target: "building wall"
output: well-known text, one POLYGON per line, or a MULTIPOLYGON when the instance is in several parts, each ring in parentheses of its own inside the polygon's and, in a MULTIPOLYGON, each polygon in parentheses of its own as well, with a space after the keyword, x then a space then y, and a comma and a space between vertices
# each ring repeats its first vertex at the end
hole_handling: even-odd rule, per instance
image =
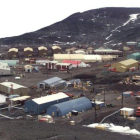
POLYGON ((58 48, 59 49, 54 49, 53 52, 53 54, 61 54, 62 52, 62 50, 58 48))
MULTIPOLYGON (((13 89, 13 94, 16 94, 21 95, 22 92, 22 95, 28 95, 28 88, 20 88, 18 89, 13 89)), ((0 91, 1 91, 7 94, 11 94, 11 88, 5 86, 0 84, 0 91)))
POLYGON ((59 103, 64 102, 69 100, 69 97, 66 98, 57 100, 55 100, 51 102, 47 102, 43 104, 37 104, 33 101, 32 100, 28 101, 25 102, 25 107, 24 105, 26 112, 33 114, 40 114, 46 112, 47 109, 52 105, 59 103))
POLYGON ((18 56, 18 52, 13 51, 9 51, 11 52, 8 52, 8 57, 9 59, 13 58, 17 58, 18 56))
POLYGON ((28 50, 29 51, 24 51, 24 57, 29 57, 33 56, 33 52, 28 50))
POLYGON ((41 58, 43 56, 47 56, 48 51, 44 49, 38 51, 38 54, 41 58))
POLYGON ((139 55, 135 55, 132 54, 128 55, 127 54, 127 59, 129 59, 140 60, 140 53, 139 55))
POLYGON ((121 72, 125 72, 129 70, 129 68, 133 67, 137 67, 137 69, 139 65, 138 62, 128 65, 121 64, 119 61, 119 63, 115 63, 111 65, 112 69, 113 67, 116 68, 116 71, 121 72), (127 68, 123 68, 120 66, 123 66, 127 68))
POLYGON ((1 69, 0 70, 0 75, 12 75, 12 74, 11 70, 1 69))
POLYGON ((19 64, 19 60, 0 60, 1 63, 7 63, 9 67, 10 66, 15 66, 18 62, 19 64))

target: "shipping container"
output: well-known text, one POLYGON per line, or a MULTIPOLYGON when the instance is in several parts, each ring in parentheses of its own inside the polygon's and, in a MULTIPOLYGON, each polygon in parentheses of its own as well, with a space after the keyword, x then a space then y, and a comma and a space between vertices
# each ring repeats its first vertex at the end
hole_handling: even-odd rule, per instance
POLYGON ((129 116, 134 115, 134 109, 132 108, 125 108, 125 107, 119 110, 121 110, 121 115, 125 116, 129 116))

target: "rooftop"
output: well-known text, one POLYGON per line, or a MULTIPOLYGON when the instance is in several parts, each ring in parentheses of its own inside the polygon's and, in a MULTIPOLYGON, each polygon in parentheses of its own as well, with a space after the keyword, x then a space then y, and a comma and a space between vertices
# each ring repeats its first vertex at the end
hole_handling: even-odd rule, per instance
POLYGON ((55 65, 63 65, 68 66, 72 64, 68 63, 58 63, 55 65))
POLYGON ((29 96, 23 96, 19 97, 16 97, 9 100, 15 101, 19 101, 20 99, 20 101, 25 100, 31 97, 29 96))
POLYGON ((139 62, 133 59, 127 59, 129 60, 125 60, 118 63, 122 64, 126 66, 136 63, 137 63, 139 62))
POLYGON ((9 49, 8 53, 9 52, 13 51, 18 52, 18 49, 16 48, 13 48, 9 49))
POLYGON ((37 50, 44 50, 42 49, 47 50, 47 48, 43 46, 41 46, 37 48, 39 49, 37 50))
POLYGON ((27 50, 32 51, 33 51, 33 49, 29 47, 27 47, 23 49, 25 50, 23 51, 29 51, 27 50))
POLYGON ((58 81, 61 81, 62 79, 58 77, 52 77, 54 78, 50 78, 46 80, 42 81, 42 82, 47 84, 51 84, 58 81))
POLYGON ((0 84, 9 88, 11 88, 11 85, 13 85, 13 89, 26 88, 28 87, 26 87, 12 82, 2 82, 4 83, 0 83, 0 84))
POLYGON ((136 55, 134 56, 140 55, 140 53, 138 52, 136 53, 130 54, 132 55, 136 55))
POLYGON ((52 46, 52 49, 62 49, 58 46, 52 46))
POLYGON ((38 104, 41 104, 54 101, 57 100, 65 98, 66 98, 70 97, 65 94, 61 92, 53 95, 49 95, 47 96, 34 99, 31 100, 38 104))

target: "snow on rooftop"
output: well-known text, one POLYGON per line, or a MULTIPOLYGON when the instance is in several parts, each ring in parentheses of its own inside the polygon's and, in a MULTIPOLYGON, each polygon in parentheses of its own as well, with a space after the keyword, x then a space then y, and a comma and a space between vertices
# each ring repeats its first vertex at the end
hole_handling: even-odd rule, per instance
POLYGON ((4 83, 0 83, 0 84, 5 86, 9 88, 11 88, 11 85, 13 85, 13 89, 24 88, 28 88, 26 87, 12 82, 2 82, 4 83))
POLYGON ((65 94, 61 92, 53 95, 50 95, 38 98, 34 99, 31 100, 35 102, 38 104, 41 104, 54 101, 61 99, 62 99, 70 97, 65 94))

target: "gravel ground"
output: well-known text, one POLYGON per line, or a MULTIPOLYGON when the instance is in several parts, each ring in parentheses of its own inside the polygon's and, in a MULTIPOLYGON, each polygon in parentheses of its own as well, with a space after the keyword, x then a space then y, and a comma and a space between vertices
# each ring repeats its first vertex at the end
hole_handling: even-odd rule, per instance
POLYGON ((115 133, 112 133, 100 130, 88 128, 81 126, 74 126, 58 124, 49 124, 36 122, 20 120, 21 121, 0 121, 0 140, 94 140, 92 139, 99 140, 103 139, 106 140, 118 140, 118 136, 119 138, 119 140, 136 140, 136 138, 130 136, 126 136, 115 133))

